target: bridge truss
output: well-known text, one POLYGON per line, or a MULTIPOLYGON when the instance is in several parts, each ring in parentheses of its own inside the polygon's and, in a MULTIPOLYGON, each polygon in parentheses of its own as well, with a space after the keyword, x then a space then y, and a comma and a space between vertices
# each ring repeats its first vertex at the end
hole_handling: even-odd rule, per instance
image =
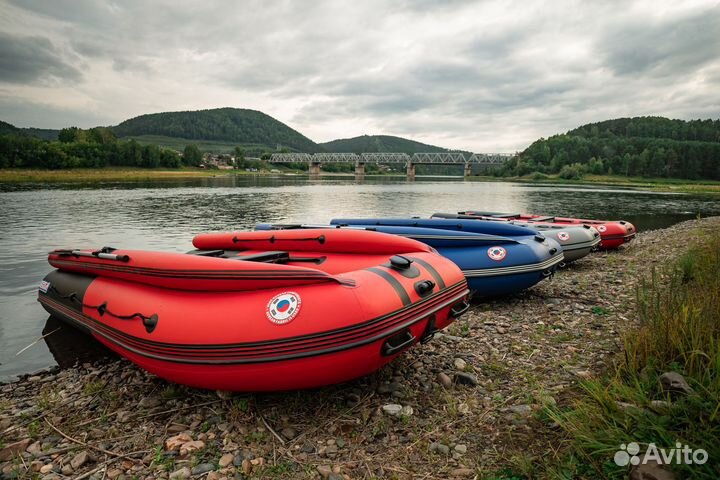
POLYGON ((269 163, 309 163, 313 164, 334 163, 349 163, 357 165, 369 163, 378 164, 433 164, 437 165, 448 164, 457 164, 500 165, 512 158, 513 154, 472 153, 467 159, 464 153, 456 152, 416 153, 411 156, 404 153, 363 153, 359 155, 354 153, 317 153, 313 154, 301 153, 273 153, 269 163))

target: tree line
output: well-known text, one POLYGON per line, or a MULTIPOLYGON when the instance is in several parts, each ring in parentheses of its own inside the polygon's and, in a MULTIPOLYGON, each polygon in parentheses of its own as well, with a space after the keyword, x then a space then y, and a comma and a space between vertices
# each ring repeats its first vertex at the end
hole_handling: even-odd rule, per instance
POLYGON ((12 134, 0 136, 0 168, 68 169, 73 168, 102 168, 112 166, 118 166, 148 168, 180 168, 183 164, 183 160, 177 152, 154 145, 142 145, 135 141, 120 141, 109 128, 100 127, 84 130, 73 126, 60 131, 57 141, 48 141, 26 135, 12 134))
POLYGON ((611 120, 583 126, 563 134, 537 140, 511 161, 497 171, 497 175, 520 176, 531 174, 557 174, 564 178, 579 178, 584 174, 602 174, 630 176, 720 180, 720 120, 697 120, 691 121, 675 120, 659 117, 637 117, 611 120))

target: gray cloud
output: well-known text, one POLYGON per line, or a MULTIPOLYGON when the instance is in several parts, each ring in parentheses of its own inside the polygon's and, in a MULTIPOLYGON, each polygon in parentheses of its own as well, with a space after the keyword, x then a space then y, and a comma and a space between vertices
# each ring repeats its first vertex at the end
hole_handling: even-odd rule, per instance
POLYGON ((46 37, 32 36, 13 36, 0 31, 0 82, 27 83, 42 80, 55 79, 77 81, 82 76, 79 70, 64 61, 55 46, 46 37))
POLYGON ((0 104, 8 121, 46 127, 116 123, 136 115, 150 112, 235 106, 262 110, 318 141, 371 133, 403 135, 428 143, 471 150, 507 151, 522 148, 538 137, 565 131, 580 124, 621 116, 650 114, 684 118, 720 116, 716 93, 720 87, 720 12, 713 0, 688 6, 670 1, 662 6, 648 0, 587 3, 459 0, 446 2, 427 0, 340 2, 329 0, 286 2, 201 0, 178 4, 173 0, 83 1, 0 0, 0 18, 13 18, 13 22, 0 22, 0 59, 14 68, 0 74, 7 87, 0 91, 0 104), (43 31, 42 38, 26 36, 28 31, 43 31), (47 79, 72 79, 72 85, 47 79), (25 82, 42 90, 26 91, 25 82))
POLYGON ((720 60, 720 9, 716 8, 696 14, 667 20, 643 22, 632 20, 616 26, 608 31, 598 42, 598 49, 607 57, 607 65, 619 75, 633 75, 650 73, 661 76, 669 76, 694 70, 708 62, 720 60))

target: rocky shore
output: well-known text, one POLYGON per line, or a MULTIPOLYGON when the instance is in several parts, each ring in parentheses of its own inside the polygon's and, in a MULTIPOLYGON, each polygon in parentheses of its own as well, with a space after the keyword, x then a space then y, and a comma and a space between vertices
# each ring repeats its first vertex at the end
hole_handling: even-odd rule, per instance
POLYGON ((684 222, 667 229, 641 233, 635 241, 618 251, 591 255, 523 294, 479 303, 431 343, 415 348, 376 374, 344 385, 309 391, 267 395, 235 395, 195 390, 171 384, 143 372, 125 360, 113 360, 34 375, 0 387, 0 478, 91 479, 220 478, 462 478, 522 471, 537 457, 551 458, 560 447, 561 435, 543 413, 543 406, 566 402, 578 380, 600 374, 622 346, 619 334, 634 326, 635 285, 651 268, 683 254, 698 230, 720 229, 720 217, 684 222))

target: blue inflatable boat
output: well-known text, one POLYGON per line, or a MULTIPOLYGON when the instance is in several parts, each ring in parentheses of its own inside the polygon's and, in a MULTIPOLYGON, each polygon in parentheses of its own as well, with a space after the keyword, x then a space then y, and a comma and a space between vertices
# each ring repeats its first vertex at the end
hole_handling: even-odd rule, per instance
MULTIPOLYGON (((425 243, 433 247, 460 267, 476 296, 496 296, 517 292, 531 287, 543 279, 549 277, 563 259, 562 249, 556 242, 525 228, 491 222, 496 233, 482 233, 449 228, 451 222, 446 222, 448 229, 438 228, 443 221, 439 219, 437 228, 432 220, 410 220, 414 222, 433 222, 433 227, 414 226, 401 219, 337 219, 324 228, 359 228, 408 237, 425 243), (401 223, 401 225, 390 225, 386 223, 401 223)), ((318 228, 318 225, 283 225, 259 224, 256 229, 318 228)), ((470 220, 473 224, 477 221, 470 220)))

